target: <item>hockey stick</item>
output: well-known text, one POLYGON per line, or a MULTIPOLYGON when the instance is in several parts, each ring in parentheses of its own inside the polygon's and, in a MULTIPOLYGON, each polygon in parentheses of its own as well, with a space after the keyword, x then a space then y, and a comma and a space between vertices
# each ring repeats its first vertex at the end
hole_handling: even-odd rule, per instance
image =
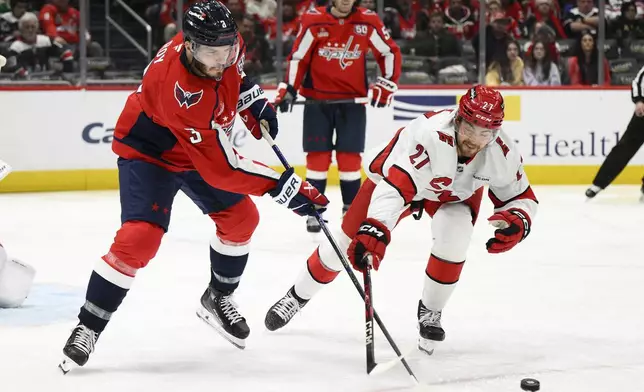
MULTIPOLYGON (((348 261, 335 240, 324 220, 318 212, 314 210, 314 215, 335 252, 356 289, 359 293, 364 301, 366 301, 365 292, 361 286, 348 261)), ((419 386, 419 381, 398 347, 384 325, 375 309, 371 306, 374 319, 378 325, 392 348, 410 376, 414 384, 419 386)), ((262 133, 265 138, 282 164, 287 170, 292 168, 270 135, 264 123, 260 122, 262 133)), ((377 366, 374 360, 374 366, 371 370, 373 371, 377 366)))
POLYGON ((329 100, 313 100, 293 101, 290 105, 306 105, 327 104, 342 104, 349 103, 364 104, 369 103, 371 99, 368 97, 355 97, 357 98, 352 98, 329 100))
POLYGON ((363 277, 365 296, 364 300, 365 306, 365 335, 366 357, 366 366, 367 372, 369 375, 377 365, 375 359, 375 352, 373 330, 373 302, 371 278, 371 257, 367 253, 363 259, 366 263, 365 271, 363 273, 363 277))

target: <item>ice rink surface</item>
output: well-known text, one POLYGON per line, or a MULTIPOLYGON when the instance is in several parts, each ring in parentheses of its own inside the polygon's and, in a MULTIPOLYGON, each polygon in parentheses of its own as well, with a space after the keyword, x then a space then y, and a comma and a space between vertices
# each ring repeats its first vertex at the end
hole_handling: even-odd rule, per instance
MULTIPOLYGON (((263 325, 266 310, 287 291, 319 240, 304 231, 304 221, 266 198, 257 199, 262 221, 254 237, 249 264, 235 296, 252 330, 245 351, 238 350, 194 316, 198 301, 209 280, 208 242, 215 226, 184 196, 177 197, 170 229, 156 258, 139 274, 131 291, 97 343, 97 349, 86 366, 63 376, 57 368, 63 345, 75 323, 77 311, 84 301, 86 283, 95 261, 106 252, 120 223, 119 194, 110 191, 0 195, 0 239, 11 255, 36 266, 36 284, 23 309, 0 310, 0 392, 252 391, 413 391, 402 365, 378 376, 365 376, 364 313, 360 298, 345 273, 310 302, 287 328, 270 334, 263 325)), ((636 186, 613 186, 591 202, 585 202, 584 187, 536 187, 541 209, 528 239, 506 254, 488 255, 484 245, 493 231, 486 221, 492 206, 486 198, 459 285, 442 316, 447 338, 431 358, 414 350, 408 359, 428 391, 520 391, 519 382, 524 376, 540 379, 543 392, 608 392, 644 391, 644 204, 638 203, 639 192, 636 186)), ((431 246, 430 220, 426 217, 418 222, 408 218, 396 228, 382 268, 374 276, 374 306, 404 353, 416 347, 416 307, 431 246)), ((382 362, 395 357, 382 335, 376 331, 376 358, 382 362)), ((341 206, 339 189, 329 191, 333 204, 327 218, 337 226, 341 206)))

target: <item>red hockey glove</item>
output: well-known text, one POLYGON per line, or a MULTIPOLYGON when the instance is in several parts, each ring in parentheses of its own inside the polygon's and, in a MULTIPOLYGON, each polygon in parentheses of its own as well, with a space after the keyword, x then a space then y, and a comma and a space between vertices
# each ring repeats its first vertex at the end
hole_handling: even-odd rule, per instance
POLYGON ((527 214, 521 210, 517 209, 512 209, 505 211, 501 211, 491 216, 488 220, 490 224, 498 228, 495 232, 495 237, 488 240, 486 247, 489 253, 501 253, 509 250, 526 238, 530 231, 530 220, 527 214))
POLYGON ((366 267, 366 262, 364 259, 365 254, 368 253, 372 256, 372 264, 374 269, 378 270, 380 263, 384 257, 386 248, 390 241, 390 231, 385 225, 376 219, 368 218, 361 225, 349 246, 347 253, 350 261, 354 268, 359 271, 364 271, 366 267))
POLYGON ((277 203, 285 206, 297 214, 301 216, 313 215, 315 210, 321 213, 326 210, 329 200, 312 185, 308 182, 302 180, 291 168, 283 172, 276 187, 272 190, 269 193, 277 203))
POLYGON ((293 101, 297 98, 297 93, 296 89, 292 86, 283 82, 278 84, 277 93, 275 100, 273 104, 278 108, 280 112, 284 113, 292 110, 292 105, 293 101))
POLYGON ((386 107, 390 105, 392 101, 393 95, 397 90, 398 88, 397 84, 389 80, 382 77, 378 77, 376 83, 372 87, 372 96, 371 105, 379 108, 386 107))

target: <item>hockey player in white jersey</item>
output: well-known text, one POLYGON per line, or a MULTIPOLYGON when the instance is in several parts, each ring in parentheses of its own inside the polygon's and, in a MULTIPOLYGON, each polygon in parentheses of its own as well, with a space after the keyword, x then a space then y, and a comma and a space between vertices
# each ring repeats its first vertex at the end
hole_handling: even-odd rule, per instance
MULTIPOLYGON (((482 86, 473 86, 460 100, 458 108, 429 112, 400 129, 389 143, 367 153, 364 160, 368 177, 345 216, 340 230, 335 231, 335 238, 356 270, 364 271, 367 253, 371 255, 373 269, 378 269, 390 240, 390 232, 402 218, 413 214, 418 220, 425 210, 432 219, 431 229, 433 244, 425 272, 423 293, 418 304, 419 348, 431 355, 435 342, 444 340, 445 333, 441 325, 441 314, 459 279, 466 257, 485 186, 489 187, 488 195, 495 207, 494 214, 487 220, 498 229, 486 245, 488 252, 497 253, 508 251, 528 236, 537 208, 537 201, 524 172, 521 157, 510 138, 501 129, 504 113, 503 99, 500 93, 482 86)), ((343 267, 328 241, 314 251, 294 285, 267 313, 265 323, 269 330, 276 330, 286 325, 301 308, 323 287, 335 279, 343 267)))

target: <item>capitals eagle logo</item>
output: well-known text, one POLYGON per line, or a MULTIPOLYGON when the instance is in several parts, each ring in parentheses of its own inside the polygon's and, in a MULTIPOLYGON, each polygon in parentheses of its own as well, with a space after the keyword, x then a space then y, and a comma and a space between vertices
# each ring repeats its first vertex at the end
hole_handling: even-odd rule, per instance
POLYGON ((174 94, 177 101, 180 107, 186 106, 186 110, 187 109, 199 103, 203 95, 203 89, 198 92, 192 92, 186 91, 181 87, 177 81, 175 84, 174 94))

